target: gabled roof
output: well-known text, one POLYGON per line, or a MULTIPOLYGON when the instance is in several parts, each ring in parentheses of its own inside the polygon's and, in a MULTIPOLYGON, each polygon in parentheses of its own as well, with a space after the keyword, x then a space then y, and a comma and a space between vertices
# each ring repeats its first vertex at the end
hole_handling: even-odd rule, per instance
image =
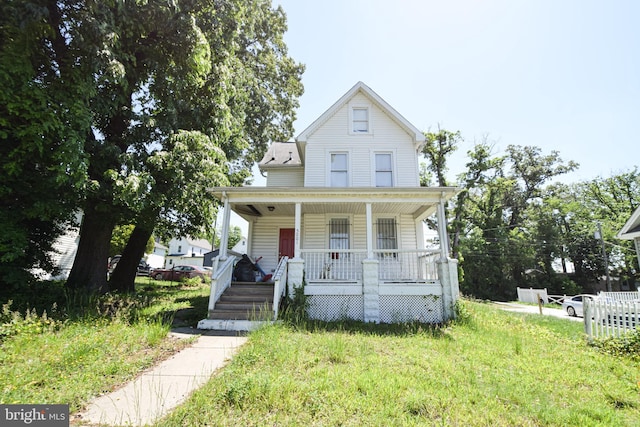
POLYGON ((354 86, 334 104, 300 134, 299 134, 295 141, 304 143, 313 133, 336 113, 341 108, 349 102, 354 97, 359 93, 362 93, 381 109, 413 138, 416 143, 421 143, 425 141, 425 137, 423 133, 410 123, 383 99, 364 83, 360 81, 354 86))
POLYGON ((630 218, 616 236, 620 239, 632 240, 636 238, 640 238, 640 205, 633 213, 630 218))

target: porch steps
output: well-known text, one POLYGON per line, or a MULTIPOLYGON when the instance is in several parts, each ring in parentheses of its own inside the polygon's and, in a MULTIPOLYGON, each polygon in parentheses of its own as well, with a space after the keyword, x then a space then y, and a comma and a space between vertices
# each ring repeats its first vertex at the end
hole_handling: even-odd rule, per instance
POLYGON ((232 282, 231 286, 224 291, 219 300, 215 303, 214 310, 210 311, 208 318, 211 320, 232 320, 255 321, 267 321, 272 320, 273 314, 273 298, 274 286, 272 282, 257 283, 253 282, 232 282))

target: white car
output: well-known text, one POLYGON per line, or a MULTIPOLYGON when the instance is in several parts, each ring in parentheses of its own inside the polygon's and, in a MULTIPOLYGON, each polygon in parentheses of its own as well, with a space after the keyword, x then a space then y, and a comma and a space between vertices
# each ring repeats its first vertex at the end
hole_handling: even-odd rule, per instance
POLYGON ((583 300, 588 299, 594 300, 598 297, 596 295, 588 294, 582 294, 571 297, 568 297, 563 300, 562 307, 564 311, 566 311, 569 316, 583 316, 583 300))

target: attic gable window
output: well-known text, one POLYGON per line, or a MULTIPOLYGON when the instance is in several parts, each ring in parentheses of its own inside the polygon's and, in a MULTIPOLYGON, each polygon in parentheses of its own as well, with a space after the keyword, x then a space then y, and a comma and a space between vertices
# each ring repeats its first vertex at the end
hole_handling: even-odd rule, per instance
POLYGON ((352 133, 369 133, 369 112, 368 108, 364 107, 354 107, 352 110, 352 133))

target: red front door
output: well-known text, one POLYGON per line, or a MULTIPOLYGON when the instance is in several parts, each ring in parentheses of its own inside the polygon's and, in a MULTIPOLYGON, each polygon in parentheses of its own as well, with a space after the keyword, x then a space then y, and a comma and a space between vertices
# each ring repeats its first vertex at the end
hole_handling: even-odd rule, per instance
POLYGON ((295 229, 279 229, 279 259, 285 256, 292 258, 294 257, 295 237, 295 229))

